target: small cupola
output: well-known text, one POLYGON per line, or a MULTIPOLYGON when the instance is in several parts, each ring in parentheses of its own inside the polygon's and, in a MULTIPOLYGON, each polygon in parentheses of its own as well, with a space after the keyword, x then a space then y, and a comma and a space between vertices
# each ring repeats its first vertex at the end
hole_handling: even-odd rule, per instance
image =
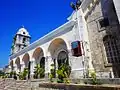
POLYGON ((28 33, 27 29, 23 28, 25 27, 23 25, 18 31, 16 34, 26 36, 30 37, 29 32, 28 33))

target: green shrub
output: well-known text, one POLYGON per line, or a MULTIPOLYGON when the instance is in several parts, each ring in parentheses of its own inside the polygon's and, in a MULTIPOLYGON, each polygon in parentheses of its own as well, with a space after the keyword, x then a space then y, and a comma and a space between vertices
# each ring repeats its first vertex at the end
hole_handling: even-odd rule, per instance
POLYGON ((23 72, 19 72, 19 74, 18 75, 20 80, 26 80, 26 78, 28 74, 28 68, 24 68, 23 72))
POLYGON ((70 83, 69 79, 68 79, 70 75, 71 71, 71 67, 70 66, 65 64, 61 64, 61 65, 57 71, 58 77, 58 83, 64 83, 62 82, 66 83, 70 83))
POLYGON ((103 84, 97 79, 96 74, 96 72, 91 72, 92 83, 90 84, 97 85, 103 84))
POLYGON ((53 78, 55 78, 55 73, 56 75, 55 70, 54 64, 51 64, 51 67, 49 76, 50 82, 53 82, 53 78))
POLYGON ((45 77, 44 76, 44 72, 45 72, 44 68, 39 65, 38 63, 35 67, 34 74, 34 78, 36 79, 45 77))

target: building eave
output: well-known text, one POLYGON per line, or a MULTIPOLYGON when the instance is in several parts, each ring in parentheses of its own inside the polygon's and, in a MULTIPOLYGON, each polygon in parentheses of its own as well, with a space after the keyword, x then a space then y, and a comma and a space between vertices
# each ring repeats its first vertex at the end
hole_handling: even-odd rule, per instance
POLYGON ((49 39, 50 41, 52 37, 54 37, 60 33, 64 31, 68 28, 74 26, 74 25, 76 21, 71 20, 66 23, 57 28, 44 36, 32 43, 28 46, 20 51, 16 53, 11 55, 10 57, 10 61, 11 60, 16 57, 23 54, 24 53, 25 53, 35 48, 36 47, 41 45, 49 41, 49 39))

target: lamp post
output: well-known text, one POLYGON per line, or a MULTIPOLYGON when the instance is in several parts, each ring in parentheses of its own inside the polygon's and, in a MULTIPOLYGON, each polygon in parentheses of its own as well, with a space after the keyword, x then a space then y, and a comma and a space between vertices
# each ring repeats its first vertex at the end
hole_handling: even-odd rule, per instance
MULTIPOLYGON (((76 15, 76 19, 77 21, 79 34, 80 34, 80 25, 79 20, 80 22, 79 18, 78 14, 79 16, 78 11, 81 4, 81 2, 82 1, 78 0, 77 1, 75 5, 72 1, 71 4, 71 6, 74 11, 75 9, 76 15)), ((80 39, 82 40, 81 35, 79 35, 80 39)))
MULTIPOLYGON (((82 39, 80 29, 80 23, 78 11, 81 4, 81 0, 77 0, 75 5, 72 1, 71 4, 71 6, 74 11, 75 9, 76 14, 76 18, 78 26, 79 38, 81 42, 82 39)), ((83 73, 84 79, 86 77, 85 68, 85 62, 84 58, 85 58, 83 54, 82 56, 83 60, 82 64, 83 62, 83 73)), ((83 46, 82 50, 85 51, 83 50, 84 46, 83 46)))

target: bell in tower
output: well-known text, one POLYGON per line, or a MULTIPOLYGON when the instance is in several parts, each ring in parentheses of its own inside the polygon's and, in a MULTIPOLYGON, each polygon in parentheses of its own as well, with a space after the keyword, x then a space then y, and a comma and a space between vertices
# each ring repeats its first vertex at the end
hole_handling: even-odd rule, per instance
POLYGON ((13 39, 13 41, 11 49, 11 54, 13 54, 23 49, 29 45, 30 44, 30 40, 31 38, 28 31, 23 27, 25 26, 22 26, 18 31, 13 39))

